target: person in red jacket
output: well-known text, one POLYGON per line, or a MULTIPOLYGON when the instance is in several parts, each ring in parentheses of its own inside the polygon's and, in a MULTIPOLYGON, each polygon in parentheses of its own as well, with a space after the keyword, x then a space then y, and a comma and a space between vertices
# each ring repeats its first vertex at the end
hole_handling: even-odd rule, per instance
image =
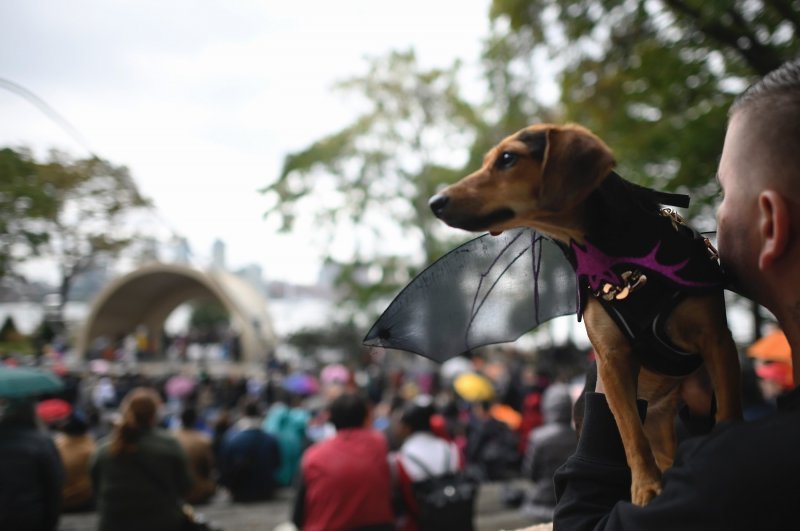
POLYGON ((381 433, 368 427, 368 404, 360 394, 346 393, 336 398, 329 406, 330 419, 337 431, 333 438, 319 442, 308 449, 302 458, 300 479, 293 512, 293 521, 298 528, 304 531, 394 531, 394 517, 391 505, 391 482, 386 439, 381 433))

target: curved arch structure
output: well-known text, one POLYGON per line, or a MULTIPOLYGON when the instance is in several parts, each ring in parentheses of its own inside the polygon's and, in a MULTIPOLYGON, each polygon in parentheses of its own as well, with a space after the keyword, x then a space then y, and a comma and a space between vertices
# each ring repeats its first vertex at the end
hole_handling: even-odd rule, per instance
POLYGON ((143 267, 113 281, 92 301, 88 316, 77 339, 77 354, 84 358, 89 347, 95 340, 102 337, 115 338, 133 334, 138 326, 143 325, 148 328, 157 353, 162 351, 160 342, 166 319, 178 306, 192 300, 216 300, 228 310, 232 327, 238 331, 241 349, 241 361, 248 363, 261 363, 275 349, 276 339, 268 312, 266 298, 248 283, 236 276, 221 270, 202 271, 182 265, 157 263, 143 267))

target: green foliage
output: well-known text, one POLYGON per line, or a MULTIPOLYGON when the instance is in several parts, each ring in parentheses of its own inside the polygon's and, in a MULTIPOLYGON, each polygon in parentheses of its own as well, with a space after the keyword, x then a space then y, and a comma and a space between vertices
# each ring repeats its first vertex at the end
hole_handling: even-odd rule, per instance
POLYGON ((34 350, 33 346, 29 338, 23 334, 19 332, 12 317, 8 315, 0 328, 0 353, 7 354, 33 354, 34 350))
POLYGON ((710 214, 718 189, 713 179, 726 125, 726 114, 733 97, 755 78, 771 70, 800 52, 797 36, 800 23, 796 2, 785 0, 493 0, 490 17, 496 22, 495 38, 510 37, 521 44, 510 63, 528 63, 537 50, 546 49, 559 70, 562 119, 585 124, 605 139, 614 150, 623 175, 644 184, 664 189, 681 189, 692 192, 694 206, 689 215, 710 214))
POLYGON ((287 231, 299 226, 313 227, 322 253, 342 265, 339 276, 344 299, 354 313, 376 299, 377 295, 396 291, 421 266, 439 256, 452 245, 453 238, 431 214, 427 203, 438 187, 463 175, 461 168, 470 156, 469 148, 483 124, 473 106, 463 98, 458 82, 459 64, 446 69, 422 69, 412 52, 394 52, 385 57, 371 60, 367 73, 339 83, 338 90, 361 96, 364 110, 350 125, 319 140, 304 149, 286 156, 278 179, 262 190, 272 202, 266 218, 278 220, 281 228, 287 231), (364 270, 369 270, 375 282, 364 282, 364 270))
POLYGON ((215 301, 198 301, 192 305, 192 309, 189 322, 190 326, 198 331, 203 335, 216 335, 228 326, 230 316, 228 310, 222 305, 215 301))
POLYGON ((47 192, 46 188, 42 186, 37 175, 38 167, 28 152, 5 148, 0 150, 0 278, 13 273, 17 264, 30 256, 38 254, 48 239, 45 221, 52 216, 57 207, 56 202, 47 192))
POLYGON ((33 332, 32 337, 35 342, 40 345, 44 345, 52 342, 56 337, 58 332, 47 318, 44 318, 33 332))
POLYGON ((25 336, 19 332, 12 317, 8 315, 0 328, 0 342, 17 342, 25 340, 25 336))
POLYGON ((16 341, 0 341, 0 354, 27 355, 33 355, 36 351, 31 341, 24 337, 22 340, 16 341))
POLYGON ((0 149, 0 277, 13 273, 16 266, 28 258, 38 255, 52 258, 59 268, 61 280, 59 290, 62 304, 66 301, 73 279, 79 274, 92 268, 101 257, 115 257, 136 239, 137 235, 124 228, 124 223, 131 214, 150 205, 150 201, 141 195, 127 168, 95 157, 87 159, 75 159, 56 151, 51 152, 47 160, 39 162, 27 150, 0 149))
POLYGON ((345 127, 288 156, 277 179, 263 190, 273 203, 265 217, 278 221, 282 230, 313 226, 323 252, 338 264, 343 305, 352 315, 383 309, 384 296, 396 293, 418 270, 454 246, 458 237, 430 215, 426 201, 438 188, 478 168, 486 150, 503 137, 531 123, 574 121, 591 128, 614 149, 621 175, 647 186, 690 193, 693 199, 689 215, 701 230, 713 229, 713 207, 719 192, 714 176, 731 100, 751 81, 799 53, 800 10, 795 0, 493 0, 490 13, 491 30, 482 55, 487 99, 477 105, 464 98, 458 82, 460 64, 444 69, 422 69, 411 51, 372 60, 367 72, 342 83, 338 88, 363 98, 364 111, 345 127), (542 79, 556 75, 558 97, 544 98, 542 79), (349 252, 333 252, 345 242, 352 243, 349 252))
POLYGON ((357 360, 362 352, 361 344, 363 337, 363 330, 351 322, 340 324, 333 324, 329 326, 310 329, 303 329, 290 335, 286 341, 306 356, 317 356, 326 351, 337 351, 347 358, 357 360))

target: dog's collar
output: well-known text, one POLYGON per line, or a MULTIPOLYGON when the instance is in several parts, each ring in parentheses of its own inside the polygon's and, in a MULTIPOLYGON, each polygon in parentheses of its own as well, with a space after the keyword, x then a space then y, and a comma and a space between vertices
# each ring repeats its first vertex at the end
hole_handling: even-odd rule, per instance
POLYGON ((669 206, 684 208, 688 208, 690 203, 690 196, 686 194, 675 193, 656 190, 642 186, 627 180, 612 170, 600 186, 600 189, 613 187, 620 184, 627 187, 637 196, 648 199, 653 202, 669 206))

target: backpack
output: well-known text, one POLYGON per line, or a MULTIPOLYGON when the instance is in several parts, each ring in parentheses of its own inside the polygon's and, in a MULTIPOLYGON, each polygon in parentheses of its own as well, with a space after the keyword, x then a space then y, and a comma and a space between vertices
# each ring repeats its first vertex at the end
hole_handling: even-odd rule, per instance
POLYGON ((491 418, 491 427, 486 431, 489 435, 480 450, 478 460, 486 479, 493 481, 504 480, 515 474, 520 465, 520 455, 518 449, 518 435, 504 423, 491 418))
MULTIPOLYGON (((412 483, 411 487, 417 507, 416 521, 420 531, 470 531, 474 530, 473 519, 474 507, 479 487, 479 482, 476 478, 465 471, 447 472, 442 475, 434 476, 420 460, 409 454, 402 454, 417 465, 427 475, 426 479, 412 483)), ((445 470, 450 470, 450 452, 449 447, 446 456, 446 465, 445 470)))

